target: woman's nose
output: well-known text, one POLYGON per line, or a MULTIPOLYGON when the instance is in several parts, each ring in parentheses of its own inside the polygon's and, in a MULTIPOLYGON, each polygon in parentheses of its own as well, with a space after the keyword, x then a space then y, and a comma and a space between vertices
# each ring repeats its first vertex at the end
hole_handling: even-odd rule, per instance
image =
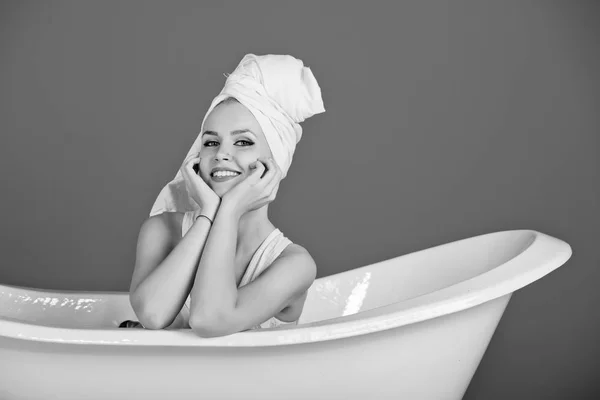
POLYGON ((224 147, 220 147, 219 151, 216 153, 215 158, 216 161, 223 160, 230 160, 231 158, 230 152, 226 149, 224 147))

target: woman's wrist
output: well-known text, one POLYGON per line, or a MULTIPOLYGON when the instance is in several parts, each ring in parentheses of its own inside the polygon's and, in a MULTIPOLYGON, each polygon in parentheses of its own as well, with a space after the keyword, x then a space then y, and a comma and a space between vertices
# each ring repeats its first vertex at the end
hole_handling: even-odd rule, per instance
POLYGON ((212 206, 208 206, 201 208, 201 213, 209 218, 210 218, 213 222, 218 210, 220 207, 217 205, 210 205, 212 206))
POLYGON ((239 219, 241 216, 234 203, 230 202, 225 199, 223 199, 219 208, 219 212, 223 212, 230 216, 235 217, 233 218, 239 219))
POLYGON ((211 226, 213 223, 213 219, 201 213, 202 214, 197 215, 195 219, 195 221, 202 220, 202 219, 208 221, 210 224, 211 226))

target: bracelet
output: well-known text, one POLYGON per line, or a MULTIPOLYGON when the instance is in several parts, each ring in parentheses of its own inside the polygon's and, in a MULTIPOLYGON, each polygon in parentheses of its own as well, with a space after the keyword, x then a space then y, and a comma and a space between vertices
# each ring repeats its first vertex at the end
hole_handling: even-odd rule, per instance
POLYGON ((198 218, 203 217, 204 217, 210 221, 211 225, 212 225, 213 222, 208 216, 201 214, 197 216, 195 220, 197 221, 198 218))

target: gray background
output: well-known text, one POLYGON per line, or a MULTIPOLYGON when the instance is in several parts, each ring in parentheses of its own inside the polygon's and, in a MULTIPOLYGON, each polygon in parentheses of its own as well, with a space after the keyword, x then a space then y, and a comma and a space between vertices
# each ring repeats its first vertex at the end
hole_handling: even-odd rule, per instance
POLYGON ((274 222, 288 237, 308 248, 317 261, 320 277, 459 239, 502 230, 535 229, 567 241, 575 253, 563 267, 514 294, 464 399, 585 399, 600 396, 600 386, 593 381, 600 369, 598 291, 599 180, 600 68, 597 21, 600 16, 598 2, 539 1, 465 2, 428 1, 371 3, 319 2, 224 4, 220 2, 5 2, 0 3, 0 75, 1 283, 58 290, 127 291, 133 269, 137 233, 160 189, 174 176, 200 128, 205 111, 224 83, 223 73, 232 71, 244 54, 284 53, 303 59, 320 83, 327 112, 307 120, 291 169, 270 209, 274 222))

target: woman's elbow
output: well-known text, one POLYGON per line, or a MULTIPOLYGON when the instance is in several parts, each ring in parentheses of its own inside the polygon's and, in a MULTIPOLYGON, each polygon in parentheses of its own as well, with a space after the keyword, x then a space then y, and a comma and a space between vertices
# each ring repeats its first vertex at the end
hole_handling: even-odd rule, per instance
POLYGON ((232 329, 226 322, 224 318, 210 318, 197 317, 193 318, 190 318, 189 325, 193 332, 198 336, 204 338, 211 338, 215 337, 226 336, 235 333, 232 329))
POLYGON ((139 321, 145 329, 154 330, 158 330, 166 328, 169 324, 164 321, 159 319, 155 316, 150 315, 146 314, 139 314, 138 319, 139 321))
POLYGON ((138 320, 142 326, 146 329, 155 330, 164 329, 168 324, 165 323, 165 321, 160 320, 156 314, 148 313, 137 298, 130 296, 130 302, 133 310, 138 320))

